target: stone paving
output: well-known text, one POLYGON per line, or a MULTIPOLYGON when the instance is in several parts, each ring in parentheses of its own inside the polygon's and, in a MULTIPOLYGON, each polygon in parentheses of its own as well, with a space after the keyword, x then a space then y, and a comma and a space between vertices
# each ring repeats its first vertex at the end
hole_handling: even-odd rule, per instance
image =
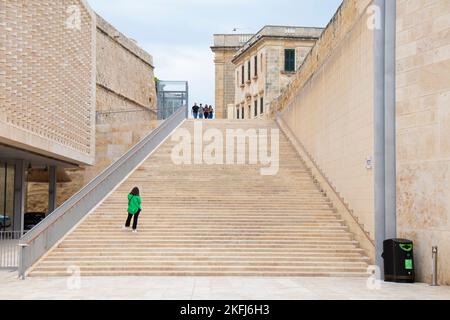
POLYGON ((87 277, 81 278, 79 290, 77 287, 77 282, 70 278, 28 278, 24 280, 18 280, 16 272, 0 271, 0 300, 15 299, 91 299, 95 300, 105 299, 186 300, 282 300, 352 300, 356 299, 371 300, 404 300, 429 299, 450 300, 450 286, 432 287, 424 283, 407 284, 381 283, 380 289, 368 289, 366 279, 356 278, 262 278, 240 277, 87 277))

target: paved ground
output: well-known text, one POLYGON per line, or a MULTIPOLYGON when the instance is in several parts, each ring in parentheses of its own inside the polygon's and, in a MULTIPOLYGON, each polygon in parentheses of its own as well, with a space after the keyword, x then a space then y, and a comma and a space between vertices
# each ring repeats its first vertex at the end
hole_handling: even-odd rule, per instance
POLYGON ((25 280, 18 280, 15 272, 2 272, 0 274, 0 300, 13 299, 134 299, 167 300, 236 300, 250 299, 274 300, 283 299, 289 300, 328 299, 387 299, 391 300, 400 299, 450 299, 450 287, 443 286, 437 287, 431 287, 426 284, 403 284, 381 283, 381 289, 369 290, 365 279, 337 278, 257 278, 235 277, 212 278, 174 277, 107 277, 81 278, 81 282, 68 278, 29 278, 25 280), (78 283, 82 287, 77 289, 78 283))

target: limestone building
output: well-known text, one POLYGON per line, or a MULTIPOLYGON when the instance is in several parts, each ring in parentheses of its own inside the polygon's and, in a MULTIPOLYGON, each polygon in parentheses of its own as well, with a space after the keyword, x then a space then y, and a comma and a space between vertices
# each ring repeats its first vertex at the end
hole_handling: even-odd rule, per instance
POLYGON ((92 11, 84 0, 51 1, 47 0, 29 0, 26 6, 20 1, 2 1, 0 5, 0 96, 0 218, 0 231, 20 231, 24 229, 24 213, 28 211, 48 213, 76 192, 96 174, 124 153, 154 127, 156 99, 153 71, 153 61, 151 56, 92 11), (63 184, 68 179, 72 182, 63 184))
POLYGON ((234 105, 235 93, 235 67, 232 62, 233 59, 238 50, 252 37, 252 34, 214 34, 214 44, 211 48, 215 55, 215 100, 216 118, 220 119, 223 118, 227 118, 227 109, 229 105, 234 105))
POLYGON ((235 98, 234 104, 228 114, 231 119, 248 119, 260 117, 264 114, 270 102, 281 94, 283 90, 291 81, 296 72, 321 34, 324 29, 316 28, 273 26, 265 26, 244 45, 235 55, 232 61, 235 67, 235 98))

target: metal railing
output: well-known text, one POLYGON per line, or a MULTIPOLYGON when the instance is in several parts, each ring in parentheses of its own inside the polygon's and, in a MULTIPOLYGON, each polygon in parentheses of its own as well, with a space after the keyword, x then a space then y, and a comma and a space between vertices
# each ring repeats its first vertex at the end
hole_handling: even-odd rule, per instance
POLYGON ((18 268, 19 264, 19 257, 18 259, 19 253, 19 241, 23 234, 23 232, 19 231, 0 231, 0 269, 13 269, 18 268))
POLYGON ((164 142, 175 129, 185 121, 187 114, 187 108, 180 108, 180 109, 121 157, 107 168, 78 192, 48 216, 20 239, 19 272, 19 277, 24 279, 28 269, 44 255, 49 250, 55 245, 70 231, 109 194, 130 173, 150 154, 163 142, 164 142))

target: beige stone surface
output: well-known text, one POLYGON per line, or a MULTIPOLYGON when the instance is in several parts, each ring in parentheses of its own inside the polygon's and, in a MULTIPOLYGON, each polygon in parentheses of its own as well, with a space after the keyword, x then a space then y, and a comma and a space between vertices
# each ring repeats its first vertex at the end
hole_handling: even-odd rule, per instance
POLYGON ((398 196, 397 200, 398 210, 398 230, 401 237, 409 238, 415 242, 416 267, 418 278, 423 281, 431 281, 431 246, 439 246, 439 280, 443 283, 450 284, 450 134, 450 76, 450 2, 445 0, 408 1, 398 0, 397 41, 397 118, 398 196))
POLYGON ((93 164, 95 154, 95 33, 95 15, 85 2, 80 0, 55 1, 43 0, 29 0, 24 6, 21 1, 1 1, 0 6, 0 89, 0 142, 9 145, 73 163, 93 164), (74 15, 80 19, 80 25, 72 24, 74 15))
POLYGON ((432 287, 425 283, 407 284, 386 283, 382 282, 379 289, 370 289, 367 285, 367 279, 361 278, 265 278, 241 277, 82 277, 80 283, 80 287, 68 287, 68 278, 29 278, 25 281, 17 279, 17 272, 0 272, 0 300, 14 299, 27 300, 32 299, 39 300, 44 299, 83 300, 87 299, 100 300, 121 299, 168 300, 423 300, 450 300, 450 287, 443 286, 437 287, 432 287))
POLYGON ((315 164, 338 194, 373 241, 374 235, 374 205, 373 170, 366 168, 366 159, 373 156, 373 32, 367 28, 366 16, 360 2, 346 1, 343 6, 323 34, 298 72, 292 85, 276 103, 279 110, 283 110, 280 116, 302 144, 315 164), (330 32, 334 32, 335 36, 330 38, 330 32))

